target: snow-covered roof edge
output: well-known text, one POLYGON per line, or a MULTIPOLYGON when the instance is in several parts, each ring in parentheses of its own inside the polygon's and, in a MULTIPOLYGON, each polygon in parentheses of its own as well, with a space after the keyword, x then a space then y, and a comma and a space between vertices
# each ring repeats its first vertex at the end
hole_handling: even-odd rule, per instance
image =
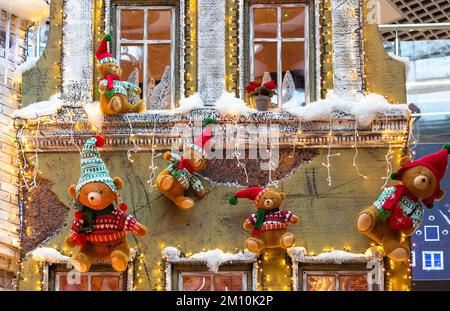
POLYGON ((335 264, 358 263, 366 263, 372 260, 382 261, 383 255, 377 248, 373 247, 368 248, 365 253, 353 253, 341 250, 336 250, 328 252, 324 252, 316 255, 308 255, 306 249, 303 247, 293 247, 288 249, 288 255, 291 257, 292 261, 304 263, 312 263, 335 264))
POLYGON ((182 264, 206 264, 210 271, 217 272, 220 266, 224 264, 237 263, 252 263, 256 262, 257 258, 257 254, 244 250, 243 252, 235 253, 226 253, 219 249, 210 250, 196 253, 189 257, 181 257, 181 251, 174 247, 169 246, 162 249, 162 255, 164 259, 171 263, 182 264))
MULTIPOLYGON (((71 257, 61 254, 57 249, 49 247, 38 247, 26 255, 31 255, 34 261, 43 262, 51 264, 66 264, 71 262, 71 257)), ((136 254, 135 248, 131 248, 130 253, 129 262, 133 260, 136 254)))

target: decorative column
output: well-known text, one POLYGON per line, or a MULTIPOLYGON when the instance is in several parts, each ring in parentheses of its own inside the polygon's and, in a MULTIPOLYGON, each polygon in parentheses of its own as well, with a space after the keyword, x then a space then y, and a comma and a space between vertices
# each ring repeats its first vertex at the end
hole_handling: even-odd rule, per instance
POLYGON ((225 0, 198 0, 198 92, 205 106, 212 106, 217 99, 221 96, 225 88, 225 0))
POLYGON ((332 0, 332 24, 333 58, 333 78, 334 92, 339 95, 350 98, 363 91, 363 52, 362 27, 361 16, 362 12, 360 0, 332 0))
POLYGON ((81 106, 83 103, 92 101, 93 54, 93 39, 92 22, 93 4, 92 0, 68 0, 64 2, 63 10, 65 19, 63 26, 62 67, 62 98, 67 106, 81 106))

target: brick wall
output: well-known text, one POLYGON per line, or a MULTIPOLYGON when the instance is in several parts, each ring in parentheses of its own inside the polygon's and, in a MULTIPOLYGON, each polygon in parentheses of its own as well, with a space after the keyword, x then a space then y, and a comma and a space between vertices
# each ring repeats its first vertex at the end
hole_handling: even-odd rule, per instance
POLYGON ((19 106, 20 100, 20 79, 15 72, 16 66, 24 61, 25 53, 25 44, 27 22, 1 9, 0 14, 0 290, 14 289, 13 281, 19 268, 19 237, 18 233, 19 227, 18 181, 17 172, 18 168, 15 132, 11 115, 19 106))

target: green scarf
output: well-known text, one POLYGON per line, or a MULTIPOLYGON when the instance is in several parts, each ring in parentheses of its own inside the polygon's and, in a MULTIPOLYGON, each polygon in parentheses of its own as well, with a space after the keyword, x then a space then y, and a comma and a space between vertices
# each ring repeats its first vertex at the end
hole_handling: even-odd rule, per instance
POLYGON ((94 225, 94 221, 97 215, 104 215, 111 214, 114 209, 114 205, 112 204, 106 208, 102 210, 94 210, 85 206, 83 206, 82 212, 84 213, 86 217, 86 221, 87 221, 85 225, 76 232, 78 233, 88 233, 92 232, 94 225))
POLYGON ((255 229, 259 229, 262 227, 266 214, 274 212, 278 212, 280 210, 277 208, 268 210, 262 209, 258 209, 256 213, 257 216, 256 219, 254 227, 255 229))

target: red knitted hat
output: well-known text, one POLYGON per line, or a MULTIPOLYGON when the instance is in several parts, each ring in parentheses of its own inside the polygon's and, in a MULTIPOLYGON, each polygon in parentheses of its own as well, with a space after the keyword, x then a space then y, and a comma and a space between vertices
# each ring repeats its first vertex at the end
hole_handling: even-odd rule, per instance
POLYGON ((205 157, 207 156, 206 152, 204 148, 207 143, 213 136, 212 129, 209 125, 216 122, 214 121, 216 120, 208 119, 205 122, 207 127, 204 129, 200 137, 193 142, 194 143, 190 145, 190 148, 200 153, 205 157))
POLYGON ((427 168, 432 172, 436 179, 437 183, 436 191, 432 196, 423 201, 427 205, 432 204, 434 200, 440 189, 440 182, 443 178, 445 174, 448 164, 448 160, 450 145, 444 145, 443 149, 434 153, 425 156, 421 158, 407 163, 398 170, 396 174, 394 174, 393 179, 401 180, 403 173, 408 169, 417 166, 423 166, 427 168))
POLYGON ((112 40, 110 39, 112 39, 110 34, 106 34, 102 39, 99 45, 95 54, 97 59, 99 62, 101 64, 109 62, 116 62, 114 58, 110 53, 108 50, 107 42, 112 40))
POLYGON ((251 187, 246 189, 236 192, 233 197, 230 198, 229 201, 230 204, 235 205, 237 204, 237 199, 240 198, 246 198, 254 201, 255 205, 258 206, 261 197, 266 191, 273 190, 270 188, 255 187, 251 187))

